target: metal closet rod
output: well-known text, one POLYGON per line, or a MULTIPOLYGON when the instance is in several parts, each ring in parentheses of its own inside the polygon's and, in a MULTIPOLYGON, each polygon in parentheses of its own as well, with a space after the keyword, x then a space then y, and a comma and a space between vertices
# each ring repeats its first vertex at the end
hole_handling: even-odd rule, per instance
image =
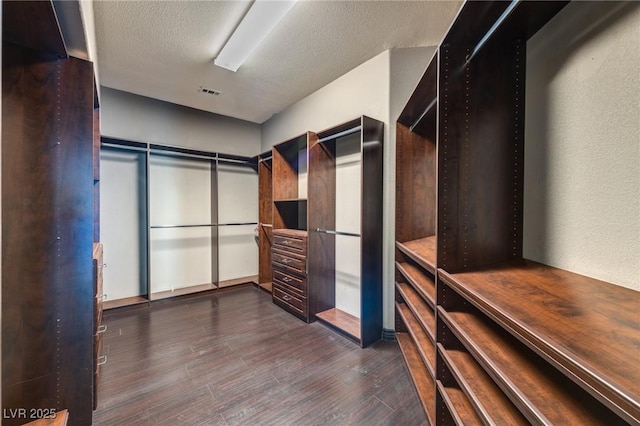
POLYGON ((476 45, 472 51, 471 54, 466 57, 465 61, 465 65, 468 65, 471 61, 483 47, 486 43, 493 35, 495 32, 519 4, 522 0, 512 0, 510 4, 487 32, 480 40, 476 45))
POLYGON ((255 163, 251 159, 227 158, 222 153, 201 151, 188 148, 169 145, 161 145, 157 144, 136 142, 136 144, 144 145, 144 147, 123 143, 105 142, 101 142, 101 146, 132 151, 145 152, 152 154, 176 157, 183 157, 200 159, 213 160, 224 163, 230 163, 247 165, 251 166, 255 163))
POLYGON ((177 225, 154 225, 150 226, 151 229, 172 228, 178 228, 201 227, 209 227, 232 226, 238 226, 253 225, 257 225, 257 222, 243 222, 241 223, 237 223, 215 224, 199 224, 177 225))
POLYGON ((425 109, 423 112, 409 128, 410 131, 414 131, 413 130, 422 120, 427 114, 437 103, 437 98, 436 96, 425 109))
POLYGON ((340 137, 346 136, 351 134, 359 132, 362 130, 362 127, 363 126, 359 125, 351 129, 348 129, 344 131, 328 136, 325 137, 318 140, 318 143, 324 142, 330 140, 336 139, 340 137))
POLYGON ((361 235, 356 233, 345 232, 339 231, 331 230, 320 228, 316 228, 315 232, 334 235, 349 236, 357 237, 361 237, 361 235))

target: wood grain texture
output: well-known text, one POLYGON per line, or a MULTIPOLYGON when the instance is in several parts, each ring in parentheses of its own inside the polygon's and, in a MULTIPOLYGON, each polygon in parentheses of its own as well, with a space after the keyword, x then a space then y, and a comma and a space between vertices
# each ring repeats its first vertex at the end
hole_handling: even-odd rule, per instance
POLYGON ((336 159, 335 144, 327 144, 317 143, 318 136, 314 135, 309 150, 309 226, 308 253, 310 261, 308 273, 311 316, 335 307, 335 235, 314 232, 318 228, 334 230, 336 225, 335 201, 336 171, 336 159))
POLYGON ((103 369, 101 379, 102 398, 93 418, 93 425, 136 424, 142 425, 173 424, 218 424, 222 425, 245 424, 293 425, 298 424, 392 424, 423 425, 426 421, 396 343, 379 341, 365 350, 319 324, 305 324, 272 304, 270 296, 251 287, 209 295, 154 303, 149 307, 110 311, 105 314, 105 323, 109 326, 104 341, 109 360, 103 369))
POLYGON ((258 163, 258 168, 259 190, 258 189, 259 205, 258 220, 260 224, 258 228, 259 236, 259 281, 261 284, 271 282, 272 278, 271 263, 272 227, 263 225, 273 225, 273 205, 272 170, 270 166, 270 162, 263 161, 258 163))
MULTIPOLYGON (((94 302, 95 294, 92 265, 93 225, 93 181, 92 158, 93 118, 93 72, 91 63, 73 58, 43 62, 30 51, 3 43, 3 151, 2 178, 3 255, 2 270, 2 352, 2 407, 7 408, 32 408, 49 407, 74 411, 70 424, 89 424, 91 414, 94 302)), ((6 419, 6 425, 18 424, 19 419, 6 419)))
POLYGON ((464 393, 459 388, 452 386, 444 386, 439 380, 437 383, 437 391, 441 396, 454 423, 444 423, 447 424, 454 424, 458 426, 462 426, 483 425, 482 420, 475 411, 464 393))
POLYGON ((396 247, 413 260, 432 274, 435 275, 436 271, 436 236, 429 236, 420 239, 404 242, 396 242, 396 247))
POLYGON ((454 376, 459 386, 466 395, 477 414, 482 420, 484 424, 528 425, 529 423, 509 400, 500 389, 467 352, 459 350, 446 350, 442 345, 438 343, 438 353, 454 376))
POLYGON ((414 343, 416 348, 419 353, 428 372, 433 380, 435 380, 435 346, 433 337, 429 336, 416 318, 414 314, 405 303, 396 303, 396 310, 400 315, 405 326, 414 343))
POLYGON ((48 1, 29 1, 25 2, 8 2, 3 7, 3 42, 12 43, 18 46, 39 52, 50 59, 67 58, 66 48, 52 2, 48 1))
POLYGON ((438 315, 457 337, 502 390, 530 422, 546 424, 578 424, 583 425, 594 424, 624 424, 622 420, 616 417, 594 398, 590 396, 567 378, 539 358, 531 355, 528 349, 504 331, 495 328, 490 322, 471 312, 447 312, 439 308, 438 315))
POLYGON ((421 325, 435 346, 436 339, 436 323, 435 312, 420 296, 411 286, 405 283, 396 283, 396 289, 399 295, 402 299, 412 311, 416 319, 421 325))
POLYGON ((325 311, 319 312, 316 313, 316 318, 326 324, 350 337, 360 344, 361 344, 361 319, 358 318, 348 313, 336 308, 332 308, 325 311))
POLYGON ((434 235, 436 230, 436 174, 436 166, 437 160, 435 138, 435 122, 433 128, 433 135, 428 139, 416 133, 412 132, 406 127, 400 124, 396 125, 396 241, 404 242, 434 235))
POLYGON ((635 353, 640 345, 640 319, 636 310, 640 303, 640 295, 635 291, 530 261, 524 261, 500 265, 475 272, 451 275, 443 271, 441 275, 442 279, 526 344, 550 361, 600 399, 604 400, 618 411, 623 411, 633 418, 640 420, 640 371, 635 363, 629 363, 629 354, 635 353), (520 303, 525 299, 530 303, 520 303))
POLYGON ((396 336, 401 352, 410 374, 413 383, 417 392, 420 402, 428 420, 430 425, 435 425, 436 412, 435 405, 435 384, 428 370, 422 360, 413 340, 407 333, 397 333, 396 336))
POLYGON ((420 295, 429 305, 433 311, 435 311, 436 303, 436 291, 434 278, 425 273, 425 271, 411 262, 396 262, 396 268, 406 280, 420 295))

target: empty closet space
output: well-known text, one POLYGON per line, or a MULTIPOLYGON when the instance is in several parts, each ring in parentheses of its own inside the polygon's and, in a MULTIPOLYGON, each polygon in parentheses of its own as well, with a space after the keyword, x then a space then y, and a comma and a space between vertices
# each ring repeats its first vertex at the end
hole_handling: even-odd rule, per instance
POLYGON ((469 2, 464 5, 397 122, 396 299, 398 341, 429 421, 436 424, 637 424, 640 420, 640 378, 635 355, 640 337, 638 278, 638 139, 638 110, 636 86, 638 57, 623 52, 636 51, 640 7, 632 3, 528 2, 469 2))
POLYGON ((382 218, 382 123, 367 117, 363 117, 319 133, 311 141, 309 152, 309 272, 310 294, 315 307, 316 318, 342 332, 364 346, 380 338, 382 331, 382 282, 381 278, 382 218))
POLYGON ((104 179, 101 184, 102 234, 109 248, 105 253, 105 262, 110 266, 103 272, 107 307, 116 307, 202 291, 212 290, 257 280, 258 266, 258 249, 255 237, 258 213, 258 182, 255 163, 252 159, 207 152, 103 138, 101 158, 104 179))

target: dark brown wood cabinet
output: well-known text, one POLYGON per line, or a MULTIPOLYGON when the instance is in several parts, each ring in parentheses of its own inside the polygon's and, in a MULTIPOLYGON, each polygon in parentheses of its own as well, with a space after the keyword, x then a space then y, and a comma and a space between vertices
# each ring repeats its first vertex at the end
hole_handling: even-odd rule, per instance
MULTIPOLYGON (((95 291, 92 259, 94 236, 94 179, 93 156, 95 100, 93 63, 67 56, 51 2, 3 2, 2 143, 2 404, 5 414, 23 408, 27 414, 68 409, 70 425, 89 425, 92 421, 94 357, 95 291)), ((24 424, 35 418, 9 414, 1 420, 4 425, 24 424)))
POLYGON ((307 231, 278 229, 273 232, 272 264, 273 268, 273 302, 305 321, 309 322, 309 301, 307 283, 307 231))
POLYGON ((306 322, 314 321, 310 305, 307 282, 307 189, 305 177, 307 173, 308 141, 316 136, 311 133, 307 133, 274 146, 272 150, 272 184, 273 216, 271 250, 272 279, 273 285, 272 293, 274 303, 306 322))
POLYGON ((259 258, 259 271, 258 284, 264 291, 271 292, 272 286, 271 249, 273 238, 273 204, 272 153, 269 151, 258 156, 259 202, 259 208, 258 219, 259 223, 258 230, 259 258))
POLYGON ((318 133, 311 142, 309 150, 309 280, 311 298, 315 317, 319 320, 349 337, 364 347, 382 338, 382 247, 383 123, 369 117, 363 116, 318 133), (348 276, 346 269, 339 270, 340 257, 349 258, 349 262, 355 264, 355 272, 348 276), (346 174, 343 170, 346 166, 355 170, 346 174), (338 193, 345 188, 353 189, 348 193, 338 193))
POLYGON ((640 369, 635 361, 640 332, 637 310, 640 300, 638 292, 523 258, 524 110, 527 40, 567 4, 563 2, 466 2, 442 42, 396 124, 396 337, 430 424, 640 424, 640 369))

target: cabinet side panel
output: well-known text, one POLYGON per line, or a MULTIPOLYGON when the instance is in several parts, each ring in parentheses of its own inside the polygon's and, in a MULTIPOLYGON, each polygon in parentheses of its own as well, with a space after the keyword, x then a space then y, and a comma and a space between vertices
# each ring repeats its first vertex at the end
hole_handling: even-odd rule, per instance
MULTIPOLYGON (((66 408, 75 413, 73 424, 90 424, 92 407, 93 305, 92 254, 93 232, 93 176, 92 163, 93 113, 93 71, 90 63, 75 59, 43 61, 9 45, 5 45, 3 60, 3 151, 12 155, 3 157, 3 287, 2 292, 3 408, 66 408)), ((13 418, 2 422, 7 425, 24 423, 27 419, 13 418)))

